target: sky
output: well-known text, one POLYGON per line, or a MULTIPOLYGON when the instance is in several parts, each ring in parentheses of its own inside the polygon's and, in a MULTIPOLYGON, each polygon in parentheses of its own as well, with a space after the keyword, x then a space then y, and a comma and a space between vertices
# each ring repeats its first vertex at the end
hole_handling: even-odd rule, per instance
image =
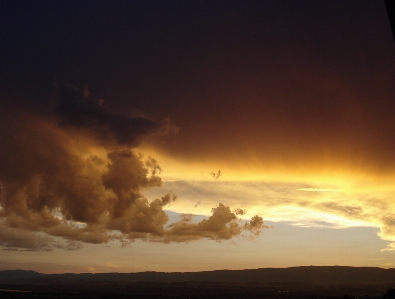
POLYGON ((321 265, 395 267, 395 120, 393 113, 395 106, 395 45, 384 1, 19 1, 6 1, 1 12, 0 133, 0 269, 28 269, 44 273, 85 272, 192 271, 321 265))

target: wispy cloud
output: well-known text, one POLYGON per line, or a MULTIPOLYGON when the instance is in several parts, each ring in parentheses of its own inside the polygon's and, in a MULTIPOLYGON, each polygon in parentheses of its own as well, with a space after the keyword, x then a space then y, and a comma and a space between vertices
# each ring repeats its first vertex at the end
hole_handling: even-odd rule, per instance
POLYGON ((295 190, 301 191, 314 192, 341 192, 342 190, 333 189, 329 188, 299 188, 295 190))
MULTIPOLYGON (((183 200, 174 204, 171 209, 180 213, 198 213, 202 215, 207 215, 208 207, 219 199, 225 204, 242 209, 245 213, 244 217, 249 218, 256 214, 262 215, 266 221, 284 222, 301 227, 322 227, 334 229, 356 227, 374 227, 380 229, 379 234, 382 240, 389 241, 395 240, 395 219, 394 215, 395 207, 392 200, 394 194, 390 192, 359 192, 357 187, 355 191, 343 190, 335 186, 328 188, 321 188, 310 183, 310 186, 302 187, 312 191, 299 191, 300 182, 294 183, 266 181, 247 182, 239 181, 169 181, 164 183, 163 189, 175 191, 183 200), (194 208, 197 199, 202 202, 198 207, 194 208), (326 191, 315 191, 322 189, 326 191)), ((146 195, 150 197, 155 195, 160 189, 154 188, 146 191, 146 195)), ((236 214, 240 210, 234 210, 236 214)))

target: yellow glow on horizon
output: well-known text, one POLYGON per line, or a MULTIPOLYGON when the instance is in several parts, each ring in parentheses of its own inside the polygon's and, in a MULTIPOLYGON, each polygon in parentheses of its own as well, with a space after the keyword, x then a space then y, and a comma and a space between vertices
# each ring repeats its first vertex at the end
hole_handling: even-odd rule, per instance
POLYGON ((145 155, 154 157, 157 160, 163 171, 160 175, 164 181, 174 181, 178 180, 195 181, 211 181, 216 180, 210 173, 221 170, 221 175, 217 180, 226 181, 254 181, 281 182, 310 184, 311 186, 301 186, 300 191, 333 192, 358 193, 361 192, 389 192, 395 190, 393 182, 395 181, 395 174, 379 175, 372 173, 365 172, 359 169, 347 168, 343 165, 334 163, 330 165, 321 164, 323 165, 305 163, 304 168, 299 164, 286 166, 278 164, 269 165, 246 159, 243 164, 231 161, 220 161, 216 162, 204 160, 185 161, 171 157, 150 148, 139 148, 145 155))
MULTIPOLYGON (((295 226, 304 227, 328 227, 338 229, 352 227, 380 227, 380 223, 374 221, 346 218, 348 217, 336 214, 298 206, 294 205, 264 206, 257 205, 253 199, 249 206, 242 206, 247 210, 246 214, 240 217, 241 221, 245 221, 251 219, 254 215, 259 215, 263 217, 264 221, 279 222, 288 222, 295 226)), ((188 201, 184 200, 178 202, 167 209, 180 214, 189 214, 197 216, 203 216, 207 217, 211 215, 211 209, 215 203, 213 202, 207 202, 196 207, 195 207, 188 201)))

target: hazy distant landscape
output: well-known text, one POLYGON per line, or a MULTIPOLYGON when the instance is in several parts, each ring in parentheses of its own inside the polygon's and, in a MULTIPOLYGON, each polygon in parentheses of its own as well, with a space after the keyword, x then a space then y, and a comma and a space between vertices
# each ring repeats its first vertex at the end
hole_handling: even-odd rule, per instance
POLYGON ((386 294, 388 290, 395 288, 395 269, 387 269, 368 267, 355 267, 333 266, 329 267, 312 266, 308 267, 272 268, 238 270, 225 270, 194 272, 176 272, 172 273, 156 272, 120 273, 42 274, 34 271, 16 270, 0 271, 0 298, 269 298, 328 298, 332 297, 345 298, 393 298, 393 293, 386 294))

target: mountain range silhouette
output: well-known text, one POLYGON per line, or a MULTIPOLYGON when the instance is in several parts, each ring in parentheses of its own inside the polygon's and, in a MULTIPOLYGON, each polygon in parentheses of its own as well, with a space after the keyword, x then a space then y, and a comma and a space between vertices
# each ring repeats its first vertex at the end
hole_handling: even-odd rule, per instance
POLYGON ((319 283, 395 283, 395 268, 387 269, 372 267, 357 267, 335 266, 302 266, 300 267, 278 268, 268 268, 237 270, 221 270, 194 272, 155 272, 117 273, 86 273, 76 274, 72 273, 56 274, 44 274, 33 271, 19 270, 10 270, 0 271, 0 283, 9 283, 42 281, 46 279, 50 280, 67 281, 96 281, 119 282, 137 281, 142 282, 279 282, 283 283, 290 282, 319 283))

